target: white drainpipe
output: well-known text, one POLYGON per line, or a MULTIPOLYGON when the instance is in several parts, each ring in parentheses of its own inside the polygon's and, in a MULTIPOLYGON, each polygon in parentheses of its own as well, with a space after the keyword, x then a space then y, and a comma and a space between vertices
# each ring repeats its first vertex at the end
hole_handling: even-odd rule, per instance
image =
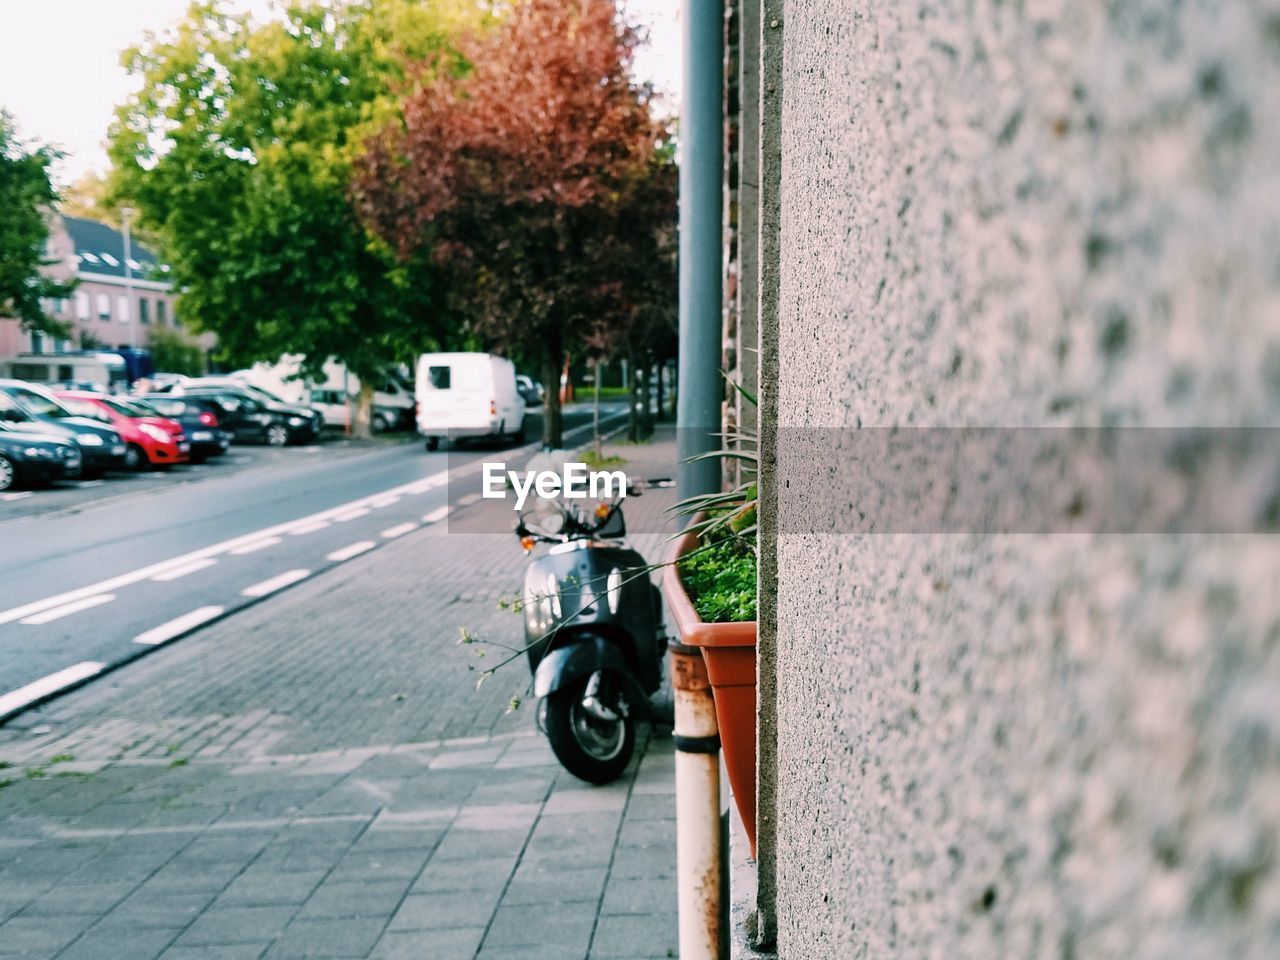
POLYGON ((721 960, 722 875, 719 740, 713 697, 700 649, 672 642, 672 679, 674 691, 674 728, 676 793, 679 957, 683 960, 721 960))

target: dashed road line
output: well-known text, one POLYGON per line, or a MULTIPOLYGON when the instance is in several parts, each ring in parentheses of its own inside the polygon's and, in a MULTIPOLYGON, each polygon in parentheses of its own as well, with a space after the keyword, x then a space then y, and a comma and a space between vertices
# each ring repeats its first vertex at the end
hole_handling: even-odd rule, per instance
POLYGON ((294 569, 249 587, 242 591, 242 596, 257 598, 266 596, 302 580, 309 576, 311 571, 304 569, 294 569))
POLYGON ((445 505, 430 512, 423 515, 422 520, 425 524, 430 524, 438 522, 448 516, 452 509, 451 505, 445 505))
POLYGON ((342 562, 374 548, 376 545, 375 541, 361 541, 332 552, 327 555, 327 559, 334 562, 342 562))
POLYGON ((213 558, 205 558, 185 565, 167 570, 157 574, 150 579, 155 582, 167 582, 175 580, 215 565, 218 561, 213 558))
POLYGON ((219 616, 225 611, 222 606, 207 606, 199 608, 140 634, 134 638, 133 643, 145 645, 158 645, 174 639, 219 616))
POLYGON ((282 543, 282 538, 277 536, 272 536, 231 549, 229 553, 237 556, 250 554, 282 543))
POLYGON ((361 507, 334 516, 332 519, 336 522, 346 522, 366 516, 371 512, 369 507, 361 507))
POLYGON ((106 593, 87 597, 25 617, 19 622, 29 625, 42 625, 82 611, 108 603, 116 599, 114 594, 106 593))
POLYGON ((33 491, 21 491, 0 495, 0 501, 9 502, 27 498, 33 496, 33 491))
POLYGON ((469 506, 480 501, 481 495, 477 493, 471 493, 460 498, 456 503, 457 506, 469 506))
POLYGON ((400 500, 400 495, 383 495, 372 500, 369 505, 373 508, 381 508, 398 503, 400 500))
POLYGON ((418 528, 418 525, 413 522, 407 522, 382 531, 381 536, 387 539, 393 539, 409 533, 418 528))
POLYGON ((298 526, 289 531, 290 535, 299 536, 304 535, 319 531, 328 528, 332 523, 327 520, 316 521, 298 526))
POLYGON ((0 696, 0 718, 3 718, 31 704, 51 696, 68 687, 79 683, 95 675, 103 670, 107 664, 95 661, 83 661, 0 696))

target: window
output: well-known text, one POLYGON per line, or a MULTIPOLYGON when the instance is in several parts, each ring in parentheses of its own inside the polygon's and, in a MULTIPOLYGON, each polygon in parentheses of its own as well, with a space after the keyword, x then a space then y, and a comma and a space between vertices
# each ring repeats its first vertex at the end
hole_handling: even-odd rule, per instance
POLYGON ((144 297, 140 297, 138 303, 138 311, 140 323, 145 325, 150 324, 150 301, 144 297))
POLYGON ((80 292, 76 294, 76 318, 80 320, 88 320, 90 317, 90 301, 89 294, 84 292, 80 292))
POLYGON ((128 297, 120 294, 117 298, 117 317, 121 323, 126 323, 130 322, 130 305, 128 297))
POLYGON ((97 297, 97 310, 99 319, 105 322, 109 322, 111 318, 111 304, 109 294, 103 293, 99 293, 97 297))
POLYGON ((158 298, 156 301, 156 319, 157 325, 166 325, 167 321, 167 301, 158 298))
POLYGON ((443 390, 447 390, 451 388, 451 368, 447 366, 433 366, 429 368, 429 383, 433 389, 443 390))
MULTIPOLYGON (((31 352, 37 354, 44 353, 44 335, 38 331, 31 331, 31 352)), ((20 379, 29 379, 22 377, 18 377, 20 379)), ((17 374, 12 374, 17 378, 17 374)))

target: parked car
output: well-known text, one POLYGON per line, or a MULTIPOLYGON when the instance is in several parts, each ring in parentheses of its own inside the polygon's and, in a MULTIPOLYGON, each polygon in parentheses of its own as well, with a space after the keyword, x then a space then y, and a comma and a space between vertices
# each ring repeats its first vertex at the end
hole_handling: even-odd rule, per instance
POLYGON ((43 434, 23 431, 16 425, 0 419, 0 493, 16 486, 34 486, 47 484, 57 480, 76 478, 81 470, 82 456, 78 444, 43 434))
POLYGON ((82 457, 81 476, 92 479, 103 476, 107 470, 122 468, 128 448, 117 431, 101 422, 76 416, 58 401, 51 393, 36 385, 20 381, 0 380, 0 419, 19 426, 22 431, 46 435, 76 443, 80 448, 82 457))
POLYGON ((493 355, 477 353, 439 353, 422 355, 418 360, 416 386, 418 433, 425 438, 427 450, 436 450, 442 438, 456 439, 471 437, 510 439, 518 443, 523 441, 525 403, 517 390, 514 366, 510 360, 493 355))
MULTIPOLYGON (((312 408, 322 416, 325 426, 331 428, 347 428, 350 424, 350 418, 356 403, 356 398, 344 395, 341 390, 327 389, 313 389, 311 393, 312 408)), ((375 433, 388 431, 401 423, 401 411, 396 408, 374 404, 371 426, 375 433)))
POLYGON ((224 455, 233 441, 233 432, 223 427, 221 419, 228 415, 214 400, 191 397, 171 397, 160 394, 152 394, 144 398, 133 398, 132 404, 176 421, 181 425, 190 445, 190 459, 192 463, 204 463, 208 458, 224 455))
POLYGON ((93 419, 99 419, 116 429, 128 446, 125 459, 125 468, 136 471, 148 466, 163 467, 188 462, 190 447, 181 425, 177 422, 141 408, 122 398, 106 397, 86 392, 60 392, 55 395, 73 413, 93 419))
POLYGON ((218 418, 221 425, 231 431, 237 442, 261 442, 273 446, 283 446, 291 442, 307 442, 316 438, 321 430, 319 417, 304 416, 289 408, 268 404, 242 389, 209 387, 185 390, 178 396, 182 399, 200 399, 215 402, 223 412, 218 418))
MULTIPOLYGON (((275 445, 315 442, 321 435, 325 423, 321 414, 306 405, 288 403, 264 389, 223 378, 193 378, 181 384, 174 384, 165 393, 170 396, 211 398, 227 408, 226 398, 238 398, 237 408, 247 403, 250 408, 258 406, 257 414, 267 413, 278 414, 283 420, 286 432, 282 443, 275 444, 276 433, 261 437, 253 437, 275 445)), ((231 426, 238 439, 248 439, 237 426, 231 426)), ((245 425, 251 431, 256 431, 259 420, 245 425)), ((240 410, 232 411, 233 418, 237 418, 240 410)))
POLYGON ((544 401, 545 389, 542 384, 523 374, 516 374, 516 381, 517 389, 527 407, 534 407, 541 406, 544 401))

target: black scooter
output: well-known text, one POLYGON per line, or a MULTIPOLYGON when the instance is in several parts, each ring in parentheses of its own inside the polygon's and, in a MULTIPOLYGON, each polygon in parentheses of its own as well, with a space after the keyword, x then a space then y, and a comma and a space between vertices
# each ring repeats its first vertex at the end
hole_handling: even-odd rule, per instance
POLYGON ((574 776, 601 785, 621 776, 635 749, 637 716, 648 712, 650 697, 660 686, 662 658, 666 648, 660 591, 651 582, 643 556, 617 542, 627 533, 620 500, 601 504, 591 512, 547 503, 541 515, 522 514, 515 530, 528 554, 541 542, 552 546, 530 564, 526 574, 522 600, 528 660, 533 677, 533 695, 539 699, 539 723, 560 763, 574 776))

